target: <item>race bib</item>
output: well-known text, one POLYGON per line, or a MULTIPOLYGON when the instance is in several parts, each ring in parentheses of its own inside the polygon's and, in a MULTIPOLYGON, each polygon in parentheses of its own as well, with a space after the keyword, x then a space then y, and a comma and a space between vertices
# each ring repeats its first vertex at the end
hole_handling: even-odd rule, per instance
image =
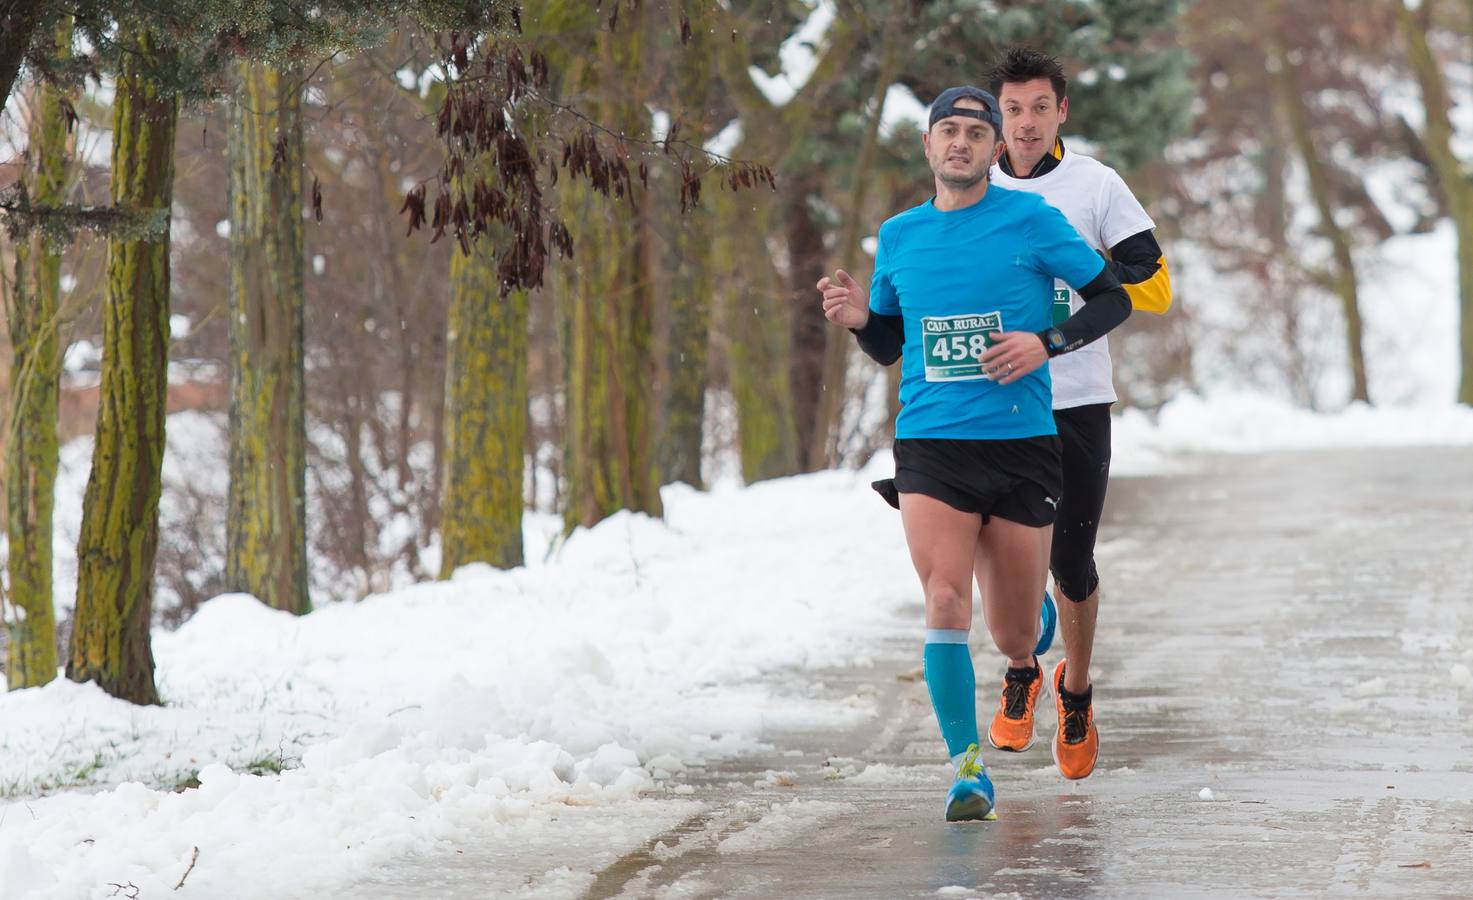
POLYGON ((1000 313, 995 311, 990 313, 941 317, 921 317, 925 378, 929 382, 972 380, 987 378, 980 361, 984 351, 993 344, 989 334, 1003 330, 1000 313))
POLYGON ((1053 297, 1052 312, 1052 324, 1057 327, 1071 316, 1071 302, 1070 289, 1061 282, 1056 281, 1053 297))

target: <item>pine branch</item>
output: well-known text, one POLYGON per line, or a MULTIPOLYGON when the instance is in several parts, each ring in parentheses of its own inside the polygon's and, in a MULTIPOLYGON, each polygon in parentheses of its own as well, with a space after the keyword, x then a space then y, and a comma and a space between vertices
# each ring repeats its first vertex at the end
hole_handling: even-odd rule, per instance
POLYGON ((70 244, 79 231, 92 231, 119 240, 149 240, 159 238, 167 232, 169 224, 169 209, 128 209, 115 206, 49 205, 32 204, 23 185, 17 185, 0 191, 0 219, 12 240, 22 239, 35 230, 40 230, 45 240, 55 246, 70 244))

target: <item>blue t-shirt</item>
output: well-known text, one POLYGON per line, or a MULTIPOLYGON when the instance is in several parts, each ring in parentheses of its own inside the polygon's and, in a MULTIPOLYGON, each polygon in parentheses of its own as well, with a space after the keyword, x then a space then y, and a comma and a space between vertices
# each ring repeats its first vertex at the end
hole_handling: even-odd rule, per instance
POLYGON ((1009 439, 1055 434, 1048 365, 1010 384, 1001 385, 983 377, 978 359, 995 331, 1041 331, 1050 327, 1055 277, 1078 289, 1098 276, 1105 265, 1060 212, 1036 195, 992 186, 976 205, 944 213, 930 201, 888 219, 880 228, 870 299, 872 312, 903 316, 905 333, 896 438, 1009 439))

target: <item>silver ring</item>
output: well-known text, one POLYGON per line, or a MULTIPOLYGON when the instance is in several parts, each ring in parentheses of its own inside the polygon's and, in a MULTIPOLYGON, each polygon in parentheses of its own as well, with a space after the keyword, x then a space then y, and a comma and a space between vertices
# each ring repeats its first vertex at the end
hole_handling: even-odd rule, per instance
POLYGON ((1009 363, 1007 363, 1007 369, 1009 372, 1013 371, 1013 364, 1009 363))

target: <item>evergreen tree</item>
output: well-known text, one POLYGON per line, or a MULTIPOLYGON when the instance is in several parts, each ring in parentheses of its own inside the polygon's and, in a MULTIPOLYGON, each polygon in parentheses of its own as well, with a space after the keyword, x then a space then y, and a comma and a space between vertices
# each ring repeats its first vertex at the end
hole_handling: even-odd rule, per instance
POLYGON ((1000 0, 984 12, 965 0, 914 4, 919 46, 906 53, 900 81, 925 103, 948 86, 966 82, 986 87, 991 68, 1003 49, 1015 45, 1031 46, 1059 58, 1070 78, 1071 111, 1063 133, 1087 136, 1110 165, 1129 171, 1160 157, 1167 142, 1187 128, 1194 87, 1190 77, 1190 61, 1179 40, 1183 0, 1000 0))

